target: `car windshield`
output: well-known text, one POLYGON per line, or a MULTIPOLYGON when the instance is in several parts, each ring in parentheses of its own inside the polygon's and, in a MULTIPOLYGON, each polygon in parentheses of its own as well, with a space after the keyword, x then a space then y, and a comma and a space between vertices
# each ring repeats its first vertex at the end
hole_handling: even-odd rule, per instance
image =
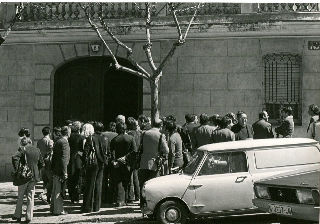
POLYGON ((203 154, 205 154, 201 151, 197 151, 192 157, 190 163, 183 169, 183 173, 188 175, 192 175, 196 170, 200 162, 203 157, 203 154))

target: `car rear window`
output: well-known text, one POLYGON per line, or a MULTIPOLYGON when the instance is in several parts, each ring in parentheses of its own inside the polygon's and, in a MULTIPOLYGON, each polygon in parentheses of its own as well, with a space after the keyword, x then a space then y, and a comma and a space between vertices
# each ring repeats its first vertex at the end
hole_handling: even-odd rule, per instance
POLYGON ((254 152, 255 156, 256 166, 257 169, 270 168, 288 166, 300 165, 309 164, 320 163, 320 153, 317 147, 313 146, 299 146, 301 147, 278 148, 266 149, 258 150, 254 152))

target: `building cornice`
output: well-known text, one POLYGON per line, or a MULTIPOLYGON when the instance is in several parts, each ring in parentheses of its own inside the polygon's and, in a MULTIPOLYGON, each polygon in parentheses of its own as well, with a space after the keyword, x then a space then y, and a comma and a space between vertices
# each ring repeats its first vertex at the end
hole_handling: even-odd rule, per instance
MULTIPOLYGON (((320 36, 320 13, 314 13, 262 14, 254 13, 256 14, 244 14, 224 16, 204 16, 198 17, 191 29, 188 38, 190 39, 207 38, 228 38, 257 37, 261 38, 278 37, 316 37, 320 36)), ((96 33, 90 28, 87 21, 65 21, 29 22, 17 23, 14 31, 12 31, 4 44, 11 44, 28 43, 32 44, 47 43, 80 42, 94 41, 98 40, 96 33)), ((140 19, 132 19, 113 20, 108 21, 112 30, 121 40, 136 41, 145 41, 145 35, 144 20, 140 19)), ((177 30, 171 18, 165 17, 160 17, 153 21, 152 32, 152 36, 153 40, 168 39, 177 39, 177 30)), ((187 17, 179 17, 182 26, 188 22, 187 17)), ((106 40, 111 40, 106 32, 100 27, 102 33, 106 40)))

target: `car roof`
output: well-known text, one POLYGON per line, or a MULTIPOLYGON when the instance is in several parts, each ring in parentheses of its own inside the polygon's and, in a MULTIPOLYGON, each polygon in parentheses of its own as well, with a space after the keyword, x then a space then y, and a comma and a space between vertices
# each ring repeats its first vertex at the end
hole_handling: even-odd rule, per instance
POLYGON ((228 142, 216 143, 204 145, 198 148, 197 150, 202 151, 207 151, 211 152, 216 151, 241 150, 248 150, 258 148, 263 148, 273 146, 271 147, 282 146, 293 146, 311 144, 316 145, 318 142, 312 139, 306 138, 272 138, 268 139, 259 139, 251 140, 253 139, 248 140, 232 141, 228 142))

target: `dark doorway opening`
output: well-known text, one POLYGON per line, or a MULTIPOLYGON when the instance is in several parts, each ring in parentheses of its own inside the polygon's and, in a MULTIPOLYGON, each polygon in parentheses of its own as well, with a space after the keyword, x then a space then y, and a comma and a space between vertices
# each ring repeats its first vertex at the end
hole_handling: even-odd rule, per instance
MULTIPOLYGON (((91 121, 102 121, 105 126, 111 121, 113 121, 118 114, 135 117, 142 113, 142 78, 136 76, 129 73, 116 70, 109 64, 113 61, 108 57, 91 57, 89 58, 77 59, 66 64, 57 70, 54 79, 53 114, 53 126, 63 125, 65 121, 69 119, 74 120, 79 120, 84 122, 91 121)), ((134 68, 127 60, 119 58, 119 63, 130 68, 134 68)))

